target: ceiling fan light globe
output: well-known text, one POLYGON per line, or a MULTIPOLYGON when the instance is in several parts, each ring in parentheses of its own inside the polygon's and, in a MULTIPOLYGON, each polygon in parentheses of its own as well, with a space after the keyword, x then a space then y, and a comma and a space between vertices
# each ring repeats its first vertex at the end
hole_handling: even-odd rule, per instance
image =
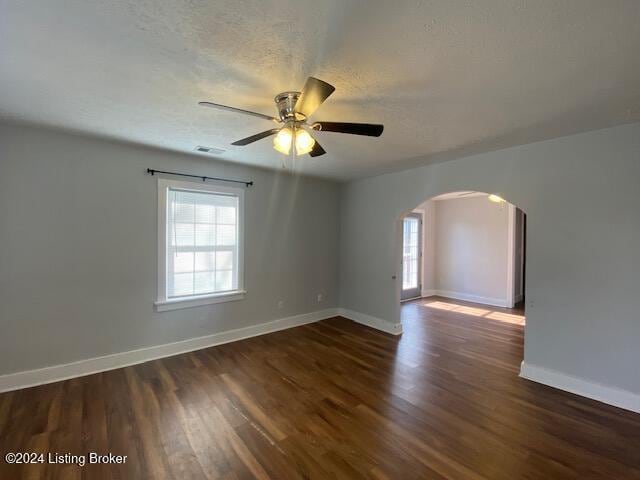
POLYGON ((293 133, 291 129, 287 127, 285 127, 278 132, 274 138, 273 143, 274 149, 283 154, 288 155, 291 149, 293 137, 293 133))
POLYGON ((297 129, 295 135, 295 141, 296 151, 297 155, 303 155, 309 153, 313 148, 315 144, 315 141, 307 131, 303 129, 297 129))

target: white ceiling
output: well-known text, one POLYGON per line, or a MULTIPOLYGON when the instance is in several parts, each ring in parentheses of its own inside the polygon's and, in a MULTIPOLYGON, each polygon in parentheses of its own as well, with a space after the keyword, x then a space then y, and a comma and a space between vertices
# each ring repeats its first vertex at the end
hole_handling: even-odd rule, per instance
POLYGON ((355 1, 215 0, 64 0, 48 1, 0 0, 0 116, 83 131, 181 151, 192 151, 197 144, 225 148, 222 159, 277 168, 282 160, 267 138, 247 147, 231 147, 230 142, 272 127, 268 121, 201 107, 196 102, 207 100, 275 115, 272 97, 280 91, 301 88, 307 76, 314 75, 336 86, 336 91, 313 117, 320 120, 384 123, 385 131, 380 139, 323 132, 316 135, 329 154, 316 158, 302 157, 296 164, 302 172, 339 179, 351 179, 472 153, 640 120, 640 0, 355 1))

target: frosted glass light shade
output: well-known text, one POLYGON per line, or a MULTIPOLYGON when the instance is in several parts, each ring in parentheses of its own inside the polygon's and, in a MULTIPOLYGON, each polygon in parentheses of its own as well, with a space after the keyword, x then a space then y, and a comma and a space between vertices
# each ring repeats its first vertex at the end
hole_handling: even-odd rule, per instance
POLYGON ((297 129, 295 135, 296 152, 299 156, 310 152, 313 148, 315 144, 315 141, 307 131, 303 129, 297 129))
POLYGON ((274 138, 273 143, 274 149, 283 154, 288 155, 291 149, 292 142, 293 138, 293 132, 289 127, 285 127, 278 132, 274 138))

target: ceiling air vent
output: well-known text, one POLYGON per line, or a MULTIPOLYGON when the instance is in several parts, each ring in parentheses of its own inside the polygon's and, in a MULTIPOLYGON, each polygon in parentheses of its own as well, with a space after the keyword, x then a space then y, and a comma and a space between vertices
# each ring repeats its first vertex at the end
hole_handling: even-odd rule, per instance
POLYGON ((221 154, 225 152, 225 150, 220 148, 215 147, 197 146, 196 146, 194 150, 198 152, 213 155, 221 154))

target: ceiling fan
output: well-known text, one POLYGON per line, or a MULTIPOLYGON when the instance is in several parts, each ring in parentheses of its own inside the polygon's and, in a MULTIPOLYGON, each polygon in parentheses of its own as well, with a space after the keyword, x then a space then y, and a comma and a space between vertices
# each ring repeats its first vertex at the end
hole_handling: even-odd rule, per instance
POLYGON ((308 119, 334 91, 335 87, 323 81, 309 76, 301 92, 289 91, 278 94, 274 99, 278 113, 278 118, 272 116, 224 105, 203 101, 200 105, 250 115, 275 122, 279 126, 231 143, 237 146, 244 146, 275 134, 273 145, 278 152, 288 155, 294 146, 296 155, 308 154, 313 158, 327 153, 310 134, 308 129, 322 131, 379 137, 383 131, 383 125, 376 124, 333 122, 316 121, 309 124, 308 119))

